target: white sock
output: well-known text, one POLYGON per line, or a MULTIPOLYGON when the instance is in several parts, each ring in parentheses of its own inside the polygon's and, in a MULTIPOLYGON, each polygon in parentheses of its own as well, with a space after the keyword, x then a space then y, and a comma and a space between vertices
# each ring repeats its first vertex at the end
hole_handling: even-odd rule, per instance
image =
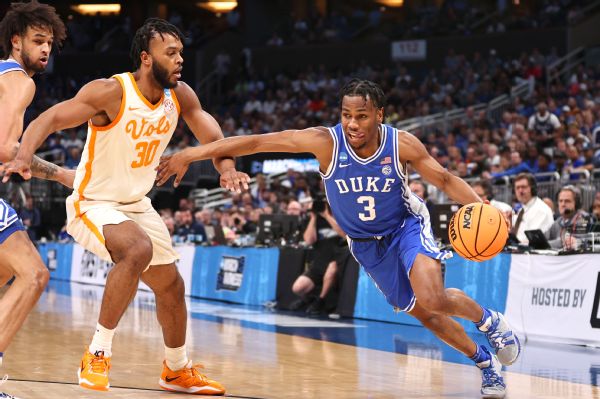
POLYGON ((112 355, 111 347, 113 338, 116 328, 111 330, 104 327, 99 323, 97 323, 96 331, 93 337, 92 343, 90 345, 88 351, 93 354, 103 350, 105 357, 111 357, 112 355))
POLYGON ((185 343, 183 346, 176 348, 170 348, 165 346, 165 357, 167 366, 170 370, 175 371, 182 369, 187 365, 189 361, 187 355, 185 343))

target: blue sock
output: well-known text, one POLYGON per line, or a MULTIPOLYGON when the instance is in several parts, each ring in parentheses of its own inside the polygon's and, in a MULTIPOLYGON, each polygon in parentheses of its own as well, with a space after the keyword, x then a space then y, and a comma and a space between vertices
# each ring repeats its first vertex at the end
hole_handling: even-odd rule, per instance
POLYGON ((482 317, 480 321, 475 323, 475 324, 477 328, 481 327, 485 323, 489 316, 490 318, 491 316, 491 312, 487 309, 484 307, 482 307, 483 313, 482 317))
POLYGON ((477 350, 476 352, 470 359, 474 361, 476 364, 484 362, 491 359, 491 355, 489 351, 484 347, 480 345, 477 345, 477 350))

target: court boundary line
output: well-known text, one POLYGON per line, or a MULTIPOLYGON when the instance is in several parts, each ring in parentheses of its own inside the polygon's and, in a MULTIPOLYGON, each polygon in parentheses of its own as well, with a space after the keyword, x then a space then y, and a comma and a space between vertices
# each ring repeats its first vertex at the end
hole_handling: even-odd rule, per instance
MULTIPOLYGON (((44 380, 28 379, 10 378, 9 381, 14 382, 46 383, 49 384, 68 385, 79 386, 79 384, 74 382, 44 380)), ((115 386, 111 385, 110 389, 123 389, 145 391, 165 393, 173 392, 161 389, 155 388, 132 387, 122 386, 115 386)), ((268 399, 264 397, 247 396, 243 396, 231 394, 226 394, 219 397, 225 397, 239 399, 268 399)), ((206 395, 198 395, 201 396, 208 396, 206 395)), ((83 387, 82 390, 86 390, 83 387)))

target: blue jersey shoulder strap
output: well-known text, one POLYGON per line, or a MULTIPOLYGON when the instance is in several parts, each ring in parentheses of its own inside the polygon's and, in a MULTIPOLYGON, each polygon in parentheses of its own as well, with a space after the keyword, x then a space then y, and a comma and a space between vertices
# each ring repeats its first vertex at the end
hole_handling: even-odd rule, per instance
POLYGON ((11 59, 7 60, 1 60, 0 63, 0 75, 1 75, 8 72, 15 71, 21 71, 24 73, 26 73, 22 66, 17 62, 11 59))

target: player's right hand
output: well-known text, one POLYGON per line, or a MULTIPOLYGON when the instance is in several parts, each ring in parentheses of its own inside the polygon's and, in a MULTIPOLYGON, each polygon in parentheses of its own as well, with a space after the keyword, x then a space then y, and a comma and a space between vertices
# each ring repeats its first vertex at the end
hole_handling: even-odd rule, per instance
POLYGON ((156 181, 158 186, 163 185, 171 176, 176 175, 174 183, 174 187, 178 186, 186 172, 189 166, 189 162, 185 161, 181 151, 171 155, 161 157, 160 162, 157 168, 156 167, 157 173, 156 181))
POLYGON ((17 159, 13 159, 12 161, 8 162, 4 165, 4 175, 1 182, 5 183, 9 181, 11 174, 16 173, 20 174, 25 180, 31 179, 32 175, 30 165, 30 163, 17 159))

